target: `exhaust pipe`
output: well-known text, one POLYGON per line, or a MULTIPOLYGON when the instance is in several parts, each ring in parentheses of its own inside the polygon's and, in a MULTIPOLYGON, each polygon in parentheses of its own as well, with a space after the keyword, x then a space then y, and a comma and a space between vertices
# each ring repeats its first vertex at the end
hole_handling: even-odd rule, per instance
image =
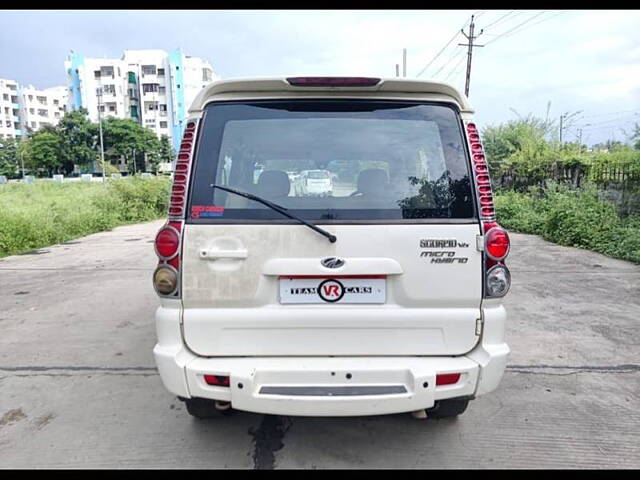
POLYGON ((427 418, 427 414, 425 409, 420 409, 422 410, 418 410, 411 412, 411 414, 413 418, 422 420, 427 418))
POLYGON ((219 410, 227 410, 231 408, 231 404, 230 402, 222 401, 217 401, 216 399, 215 404, 215 408, 219 410))

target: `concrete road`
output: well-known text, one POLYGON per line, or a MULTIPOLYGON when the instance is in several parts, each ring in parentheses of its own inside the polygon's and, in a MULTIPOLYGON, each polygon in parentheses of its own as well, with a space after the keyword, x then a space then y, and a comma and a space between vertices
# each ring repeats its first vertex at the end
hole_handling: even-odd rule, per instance
POLYGON ((640 367, 639 363, 640 267, 577 249, 559 247, 532 236, 514 234, 509 264, 513 274, 513 287, 506 301, 509 309, 508 341, 512 349, 509 367, 498 390, 471 403, 469 409, 456 420, 416 420, 407 415, 354 418, 297 418, 268 416, 239 412, 228 418, 204 422, 194 421, 181 403, 165 391, 156 372, 152 356, 155 334, 152 317, 157 301, 149 279, 156 263, 151 241, 161 221, 119 228, 30 253, 0 260, 0 468, 44 467, 251 468, 474 468, 640 468, 640 367))

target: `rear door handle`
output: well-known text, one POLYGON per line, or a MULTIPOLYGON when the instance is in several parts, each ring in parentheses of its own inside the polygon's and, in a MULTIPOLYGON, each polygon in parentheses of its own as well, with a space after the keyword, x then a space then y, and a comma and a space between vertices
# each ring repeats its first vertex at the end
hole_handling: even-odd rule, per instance
POLYGON ((235 250, 214 250, 200 249, 200 258, 204 260, 212 260, 226 258, 233 258, 242 259, 247 258, 248 254, 247 249, 235 250))

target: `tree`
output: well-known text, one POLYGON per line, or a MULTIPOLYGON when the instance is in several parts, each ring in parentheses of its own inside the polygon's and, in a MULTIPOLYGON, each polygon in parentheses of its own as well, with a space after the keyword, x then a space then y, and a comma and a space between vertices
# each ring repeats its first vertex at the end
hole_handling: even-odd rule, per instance
POLYGON ((154 174, 158 172, 157 171, 158 163, 169 163, 173 162, 176 154, 174 149, 167 135, 162 135, 160 139, 160 148, 158 156, 153 156, 152 161, 152 170, 154 174))
POLYGON ((17 139, 9 138, 4 139, 0 139, 0 175, 3 175, 11 179, 20 177, 18 150, 19 142, 17 139))
POLYGON ((634 142, 633 147, 636 150, 640 150, 640 124, 636 123, 634 125, 634 130, 630 137, 630 140, 634 142))
POLYGON ((55 133, 51 131, 38 131, 30 138, 24 141, 22 146, 24 149, 24 160, 25 167, 37 172, 44 173, 48 176, 55 172, 60 172, 62 165, 60 159, 61 155, 60 153, 62 144, 59 136, 55 133))
POLYGON ((161 148, 161 144, 154 132, 148 129, 143 127, 131 119, 122 119, 110 117, 103 121, 103 135, 104 139, 105 153, 109 158, 112 161, 124 158, 126 162, 130 173, 132 173, 144 170, 144 162, 145 154, 152 157, 159 154, 161 148))
POLYGON ((94 161, 99 158, 98 149, 99 140, 98 135, 98 125, 91 122, 88 117, 88 113, 86 109, 80 109, 66 113, 59 123, 56 128, 61 141, 61 157, 60 159, 64 173, 69 174, 73 172, 76 164, 82 168, 87 168, 92 166, 94 161))

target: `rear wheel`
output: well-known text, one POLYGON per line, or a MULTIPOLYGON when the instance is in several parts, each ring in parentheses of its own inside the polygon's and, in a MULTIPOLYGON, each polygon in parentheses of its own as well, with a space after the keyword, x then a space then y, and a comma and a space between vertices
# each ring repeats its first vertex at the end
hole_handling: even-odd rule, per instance
POLYGON ((445 418, 458 416, 464 412, 468 406, 469 400, 467 399, 455 399, 440 400, 436 402, 434 407, 430 409, 427 409, 427 416, 430 418, 445 418))
POLYGON ((215 418, 230 414, 232 410, 230 408, 223 410, 216 408, 214 399, 212 400, 201 398, 192 398, 190 399, 184 399, 187 411, 189 414, 199 419, 204 419, 215 418))

